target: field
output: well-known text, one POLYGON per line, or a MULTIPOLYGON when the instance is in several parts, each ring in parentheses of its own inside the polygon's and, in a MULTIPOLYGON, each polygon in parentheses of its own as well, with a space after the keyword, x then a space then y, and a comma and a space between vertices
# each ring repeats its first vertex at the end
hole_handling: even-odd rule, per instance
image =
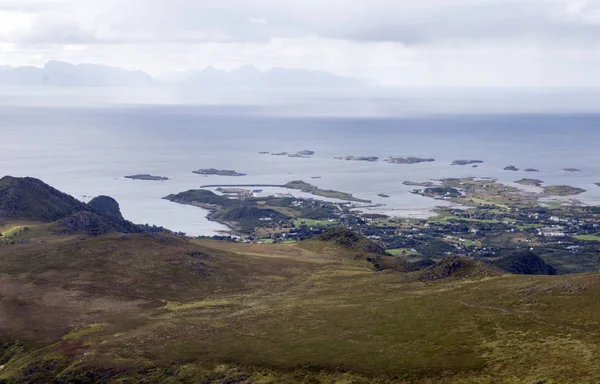
POLYGON ((316 220, 303 218, 299 218, 294 221, 294 225, 297 227, 303 226, 304 225, 310 227, 322 227, 333 226, 338 225, 338 221, 320 220, 316 220))
POLYGON ((583 235, 575 236, 577 239, 587 241, 599 241, 600 243, 600 235, 598 234, 594 235, 590 234, 591 235, 583 235))
POLYGON ((507 275, 492 277, 423 280, 421 273, 376 272, 372 264, 339 245, 315 241, 292 244, 246 244, 205 240, 188 240, 167 235, 149 235, 109 235, 93 238, 53 238, 53 242, 10 245, 0 247, 0 348, 0 381, 47 382, 49 377, 60 377, 63 382, 137 382, 142 378, 151 383, 195 382, 218 383, 368 383, 372 382, 461 383, 523 383, 598 382, 600 378, 600 326, 597 321, 600 274, 588 274, 553 277, 507 275))

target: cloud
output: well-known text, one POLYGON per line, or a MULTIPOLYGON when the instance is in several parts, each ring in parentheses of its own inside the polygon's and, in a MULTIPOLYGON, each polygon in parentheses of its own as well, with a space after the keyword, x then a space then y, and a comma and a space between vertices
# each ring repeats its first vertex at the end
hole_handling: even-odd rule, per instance
POLYGON ((252 24, 268 24, 268 21, 266 19, 262 18, 250 18, 249 21, 252 24))
POLYGON ((0 0, 0 50, 3 60, 11 64, 43 64, 45 60, 58 59, 79 62, 98 62, 156 73, 202 67, 213 64, 228 69, 247 64, 255 64, 264 69, 279 66, 321 69, 355 77, 374 77, 387 84, 420 85, 585 84, 599 62, 600 0, 314 0, 292 1, 266 0, 221 0, 217 1, 171 0, 0 0))

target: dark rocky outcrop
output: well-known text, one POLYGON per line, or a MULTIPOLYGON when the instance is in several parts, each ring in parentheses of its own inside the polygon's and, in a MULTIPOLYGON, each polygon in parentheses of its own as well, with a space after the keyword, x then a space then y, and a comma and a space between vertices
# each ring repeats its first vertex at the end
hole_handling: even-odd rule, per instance
POLYGON ((495 266, 505 271, 516 274, 539 275, 556 275, 556 269, 550 265, 547 264, 541 257, 530 251, 519 251, 501 258, 491 263, 495 266))
POLYGON ((119 204, 114 198, 107 196, 98 196, 90 201, 88 204, 95 212, 104 216, 112 218, 118 220, 124 220, 124 219, 121 213, 119 204))
POLYGON ((317 240, 334 242, 335 244, 358 251, 383 255, 388 255, 384 248, 364 237, 345 228, 339 227, 328 230, 317 237, 317 240))
POLYGON ((57 190, 37 179, 28 177, 24 178, 19 178, 7 176, 0 179, 0 219, 7 219, 26 220, 44 222, 53 222, 67 217, 77 212, 88 210, 87 205, 64 193, 57 190))
POLYGON ((455 278, 470 279, 501 275, 502 273, 491 266, 485 263, 468 258, 455 256, 451 256, 445 258, 438 263, 424 270, 421 275, 421 281, 432 281, 444 279, 455 278))

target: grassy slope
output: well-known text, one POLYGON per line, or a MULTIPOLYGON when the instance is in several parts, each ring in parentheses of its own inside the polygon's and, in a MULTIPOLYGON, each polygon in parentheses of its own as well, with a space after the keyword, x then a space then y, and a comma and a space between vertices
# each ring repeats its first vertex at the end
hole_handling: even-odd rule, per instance
POLYGON ((600 378, 600 326, 598 322, 600 286, 600 274, 559 276, 504 276, 470 280, 452 279, 421 283, 419 272, 407 274, 374 271, 370 263, 344 256, 344 248, 330 243, 312 242, 301 244, 250 245, 211 241, 189 242, 163 235, 115 235, 83 240, 68 238, 53 243, 13 245, 0 247, 0 333, 10 340, 24 340, 24 347, 0 348, 0 362, 3 353, 17 355, 0 370, 0 379, 27 378, 40 382, 44 374, 90 380, 146 377, 149 382, 237 382, 417 382, 432 383, 457 382, 597 382, 600 378))

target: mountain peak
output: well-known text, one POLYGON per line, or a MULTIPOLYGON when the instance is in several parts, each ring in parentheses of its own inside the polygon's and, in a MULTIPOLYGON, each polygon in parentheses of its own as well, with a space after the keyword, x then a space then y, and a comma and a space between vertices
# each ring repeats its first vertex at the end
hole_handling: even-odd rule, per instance
POLYGON ((259 69, 252 65, 245 65, 231 72, 230 74, 238 73, 249 74, 264 74, 259 69))

